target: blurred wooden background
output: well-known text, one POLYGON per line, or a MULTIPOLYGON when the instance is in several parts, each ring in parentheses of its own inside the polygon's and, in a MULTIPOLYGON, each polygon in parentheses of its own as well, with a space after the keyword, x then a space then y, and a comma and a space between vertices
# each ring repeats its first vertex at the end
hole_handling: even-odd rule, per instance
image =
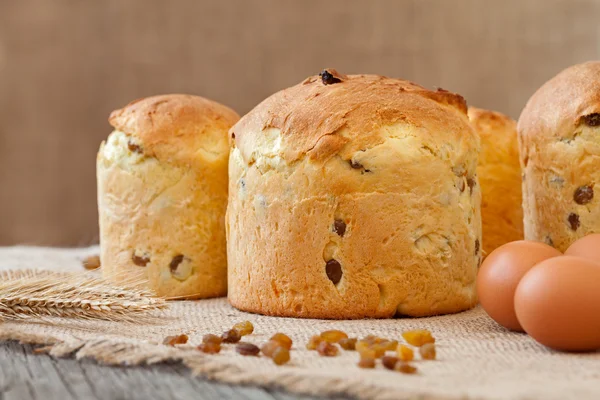
POLYGON ((438 86, 464 94, 470 104, 496 109, 517 118, 526 100, 544 81, 571 64, 600 57, 600 1, 560 0, 362 0, 224 0, 220 1, 182 0, 76 0, 0 0, 0 244, 87 245, 97 241, 95 156, 99 143, 111 131, 106 119, 110 111, 136 98, 159 93, 184 92, 198 94, 220 101, 243 113, 273 92, 297 82, 327 66, 348 73, 374 73, 410 79, 427 86, 438 86))

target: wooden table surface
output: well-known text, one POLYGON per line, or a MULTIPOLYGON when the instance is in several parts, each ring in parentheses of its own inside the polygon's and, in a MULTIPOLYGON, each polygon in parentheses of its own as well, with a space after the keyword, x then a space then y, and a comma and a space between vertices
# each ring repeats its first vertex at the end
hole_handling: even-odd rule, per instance
POLYGON ((313 399, 309 397, 292 395, 276 390, 251 387, 233 386, 216 383, 192 377, 187 369, 178 364, 165 364, 148 367, 112 367, 102 366, 90 360, 58 359, 45 355, 34 354, 31 346, 26 346, 13 342, 0 343, 0 400, 30 399, 53 400, 89 399, 201 399, 239 399, 252 400, 256 399, 283 400, 313 399))

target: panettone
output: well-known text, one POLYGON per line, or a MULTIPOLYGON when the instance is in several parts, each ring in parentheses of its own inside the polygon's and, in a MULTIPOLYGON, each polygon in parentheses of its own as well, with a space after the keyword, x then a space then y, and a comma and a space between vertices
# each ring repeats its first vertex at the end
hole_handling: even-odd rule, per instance
POLYGON ((229 301, 239 309, 270 315, 319 318, 391 317, 396 314, 420 316, 457 312, 476 305, 475 279, 481 256, 480 191, 476 172, 479 141, 468 120, 466 104, 462 97, 444 90, 430 91, 410 82, 373 75, 345 75, 327 69, 321 74, 269 97, 243 118, 230 130, 229 199, 227 214, 229 301))
POLYGON ((102 269, 104 276, 120 281, 141 279, 160 296, 179 298, 196 298, 226 295, 226 272, 225 215, 227 200, 228 129, 238 120, 237 114, 225 106, 200 97, 188 95, 162 95, 136 101, 112 113, 109 120, 115 129, 101 146, 97 160, 98 196, 102 269))
POLYGON ((564 252, 572 242, 590 233, 600 233, 600 208, 595 191, 595 184, 600 181, 600 62, 587 62, 566 69, 547 82, 530 98, 519 119, 518 126, 519 142, 523 175, 523 199, 525 239, 543 241, 564 252))
POLYGON ((509 242, 523 239, 523 220, 521 186, 521 174, 516 127, 516 122, 506 115, 493 111, 470 107, 468 111, 469 118, 480 138, 481 148, 477 171, 482 194, 481 210, 482 220, 483 252, 484 256, 488 254, 501 245, 509 242))

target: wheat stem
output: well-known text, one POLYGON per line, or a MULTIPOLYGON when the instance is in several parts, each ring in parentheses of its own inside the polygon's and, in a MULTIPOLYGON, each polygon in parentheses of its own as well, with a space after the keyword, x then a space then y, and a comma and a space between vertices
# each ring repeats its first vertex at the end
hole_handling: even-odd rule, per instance
POLYGON ((0 320, 25 320, 33 318, 56 317, 133 322, 139 322, 154 312, 167 307, 165 300, 156 297, 146 290, 139 288, 139 282, 128 282, 123 286, 118 286, 95 276, 91 273, 67 273, 47 271, 23 270, 0 272, 0 320))

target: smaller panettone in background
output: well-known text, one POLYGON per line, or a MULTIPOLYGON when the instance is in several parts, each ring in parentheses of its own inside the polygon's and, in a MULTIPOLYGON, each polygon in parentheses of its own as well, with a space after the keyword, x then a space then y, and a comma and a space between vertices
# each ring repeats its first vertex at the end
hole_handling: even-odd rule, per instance
POLYGON ((594 61, 569 67, 547 82, 530 98, 519 119, 518 126, 521 166, 523 170, 523 202, 525 239, 542 241, 564 252, 574 241, 588 234, 600 232, 600 209, 595 184, 600 181, 600 62, 594 61))
POLYGON ((502 113, 471 107, 468 112, 471 122, 480 138, 481 148, 477 169, 482 193, 482 204, 481 202, 483 251, 484 256, 503 244, 513 241, 523 239, 523 220, 521 187, 522 183, 517 139, 516 122, 502 113))
POLYGON ((102 270, 105 277, 118 280, 147 279, 148 286, 160 296, 183 298, 196 298, 222 296, 227 292, 227 270, 225 232, 225 219, 228 180, 227 169, 229 150, 227 131, 240 118, 234 111, 213 101, 190 95, 163 95, 138 100, 112 113, 109 120, 115 129, 101 146, 97 160, 98 198, 102 270))

